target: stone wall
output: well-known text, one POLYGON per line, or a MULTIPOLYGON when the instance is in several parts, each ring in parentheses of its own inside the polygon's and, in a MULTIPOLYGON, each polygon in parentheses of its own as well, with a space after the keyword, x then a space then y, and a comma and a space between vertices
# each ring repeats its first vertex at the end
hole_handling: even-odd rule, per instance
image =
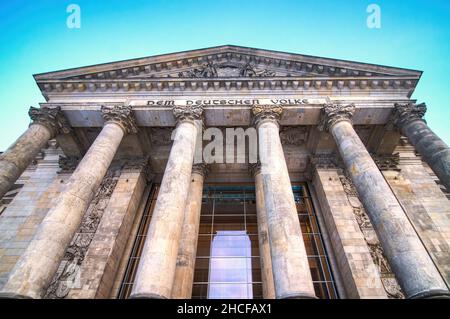
POLYGON ((371 255, 367 241, 358 224, 353 207, 358 199, 348 198, 339 174, 339 169, 333 168, 317 168, 313 177, 313 185, 319 201, 322 214, 324 220, 328 231, 345 290, 347 298, 387 298, 386 293, 381 282, 379 269, 375 265, 371 255))
POLYGON ((146 183, 146 178, 143 172, 143 167, 126 167, 121 173, 116 186, 109 202, 105 210, 95 235, 90 245, 80 270, 81 276, 81 287, 72 289, 66 298, 109 298, 111 294, 112 289, 119 265, 124 255, 125 247, 130 238, 130 234, 133 223, 146 183))
POLYGON ((38 227, 50 208, 53 200, 59 193, 61 186, 68 177, 64 175, 58 176, 58 159, 61 152, 54 141, 50 141, 50 147, 45 150, 43 158, 38 160, 33 167, 23 174, 29 176, 24 185, 8 206, 0 216, 0 290, 6 282, 8 274, 15 265, 20 256, 28 246, 38 227))
POLYGON ((109 298, 118 267, 121 260, 125 246, 128 240, 132 224, 146 184, 146 180, 144 172, 145 162, 127 161, 129 162, 113 163, 108 171, 84 216, 78 231, 74 236, 54 277, 46 292, 45 298, 66 298, 70 299, 79 298, 91 299, 96 298, 109 298))
POLYGON ((404 142, 402 146, 397 147, 396 151, 399 155, 397 170, 381 170, 403 208, 445 281, 449 286, 450 280, 450 202, 427 168, 419 156, 416 155, 413 147, 404 142))

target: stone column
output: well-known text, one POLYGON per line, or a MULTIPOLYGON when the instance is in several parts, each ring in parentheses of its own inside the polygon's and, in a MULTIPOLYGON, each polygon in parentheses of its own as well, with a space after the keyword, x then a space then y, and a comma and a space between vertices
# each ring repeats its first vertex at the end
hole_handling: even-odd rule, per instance
POLYGON ((401 286, 407 297, 412 298, 438 297, 450 294, 440 275, 401 207, 387 183, 353 128, 351 120, 355 110, 354 105, 327 104, 323 108, 323 112, 319 128, 323 130, 329 130, 335 141, 346 168, 378 236, 386 256, 401 286))
POLYGON ((174 282, 178 251, 182 232, 185 208, 189 190, 197 133, 201 128, 201 117, 204 110, 200 107, 195 106, 187 107, 176 107, 172 110, 178 122, 173 143, 168 160, 150 225, 142 252, 130 298, 170 298, 172 294, 172 289, 174 282))
POLYGON ((125 133, 137 131, 132 114, 131 107, 120 107, 108 108, 102 107, 103 116, 106 122, 102 130, 70 178, 53 206, 49 211, 39 227, 34 238, 11 272, 7 282, 0 295, 4 297, 25 298, 40 298, 49 284, 58 267, 68 245, 79 226, 83 215, 102 180, 114 156, 125 133))
POLYGON ((45 147, 47 142, 61 132, 69 133, 70 129, 68 123, 61 111, 60 107, 54 108, 43 107, 39 108, 30 107, 28 114, 33 121, 28 128, 5 152, 0 155, 0 199, 4 196, 23 172, 31 163, 40 150, 45 147))
POLYGON ((445 187, 450 189, 450 149, 428 126, 422 118, 426 111, 426 107, 425 103, 419 104, 407 103, 409 104, 400 104, 396 103, 393 113, 393 124, 400 130, 402 134, 406 136, 411 143, 435 173, 445 187))
POLYGON ((252 176, 253 174, 255 181, 256 206, 257 212, 258 234, 261 269, 263 296, 264 299, 275 299, 275 290, 273 276, 269 239, 269 233, 267 221, 267 213, 265 208, 265 204, 263 184, 263 179, 261 173, 261 168, 260 163, 251 165, 252 176))
POLYGON ((261 163, 261 175, 269 234, 270 249, 276 298, 280 299, 289 298, 316 298, 302 235, 291 185, 280 139, 278 122, 283 110, 280 106, 260 105, 255 105, 252 109, 256 126, 258 131, 259 155, 261 163))
MULTIPOLYGON (((339 174, 339 170, 335 164, 335 155, 321 154, 311 158, 311 163, 313 176, 312 181, 319 203, 324 221, 328 232, 344 287, 346 298, 355 299, 370 299, 387 298, 380 275, 370 253, 366 235, 360 228, 355 214, 361 214, 356 196, 350 197, 342 183, 339 174)), ((377 238, 369 238, 372 244, 377 238)))
POLYGON ((174 284, 172 290, 172 298, 179 299, 190 299, 192 296, 195 262, 196 258, 200 218, 202 202, 203 186, 204 179, 207 172, 205 164, 195 164, 192 169, 191 180, 188 196, 184 213, 184 220, 176 264, 174 284))

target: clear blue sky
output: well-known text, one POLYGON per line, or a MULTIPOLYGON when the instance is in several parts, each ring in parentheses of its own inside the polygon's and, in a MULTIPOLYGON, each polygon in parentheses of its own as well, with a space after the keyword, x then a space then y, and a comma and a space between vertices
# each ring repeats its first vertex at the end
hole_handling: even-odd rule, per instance
POLYGON ((216 0, 179 1, 175 0, 110 0, 106 1, 80 0, 67 1, 59 0, 0 0, 0 133, 0 150, 5 150, 26 128, 29 122, 27 111, 30 105, 36 106, 44 101, 31 74, 100 63, 226 44, 231 44, 395 66, 423 70, 424 74, 413 97, 428 104, 426 119, 431 127, 449 144, 450 137, 450 0, 370 0, 295 0, 290 1, 216 0), (81 29, 69 29, 66 25, 66 8, 71 2, 81 7, 81 29), (366 9, 371 2, 381 7, 381 29, 369 29, 366 24, 367 14, 366 9))

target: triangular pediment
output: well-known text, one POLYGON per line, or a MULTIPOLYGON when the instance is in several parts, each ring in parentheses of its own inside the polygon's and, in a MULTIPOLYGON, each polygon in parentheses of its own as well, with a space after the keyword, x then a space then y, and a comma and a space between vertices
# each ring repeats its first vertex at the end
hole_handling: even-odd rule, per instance
POLYGON ((132 80, 145 79, 186 79, 199 78, 209 79, 216 78, 220 79, 235 78, 351 78, 359 78, 376 77, 380 78, 401 77, 420 78, 420 71, 355 62, 265 50, 226 45, 218 47, 168 54, 78 68, 35 75, 36 81, 55 80, 103 80, 126 79, 132 80))

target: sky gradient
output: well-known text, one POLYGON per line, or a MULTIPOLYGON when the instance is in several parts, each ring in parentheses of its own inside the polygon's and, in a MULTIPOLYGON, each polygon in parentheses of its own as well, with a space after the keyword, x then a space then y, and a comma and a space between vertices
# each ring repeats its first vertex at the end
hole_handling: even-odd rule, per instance
POLYGON ((0 102, 0 151, 4 150, 27 128, 29 121, 27 114, 29 106, 36 106, 44 100, 33 78, 33 74, 101 63, 228 44, 379 64, 425 71, 412 98, 427 104, 428 111, 425 117, 431 128, 449 145, 450 139, 450 104, 448 96, 450 92, 450 0, 388 0, 384 1, 344 0, 298 0, 294 1, 212 0, 183 1, 171 0, 96 1, 90 0, 23 0, 11 1, 1 0, 0 5, 0 102), (371 2, 381 7, 381 29, 368 29, 366 22, 368 15, 366 8, 371 2), (72 3, 81 6, 81 29, 68 29, 66 7, 72 3))

